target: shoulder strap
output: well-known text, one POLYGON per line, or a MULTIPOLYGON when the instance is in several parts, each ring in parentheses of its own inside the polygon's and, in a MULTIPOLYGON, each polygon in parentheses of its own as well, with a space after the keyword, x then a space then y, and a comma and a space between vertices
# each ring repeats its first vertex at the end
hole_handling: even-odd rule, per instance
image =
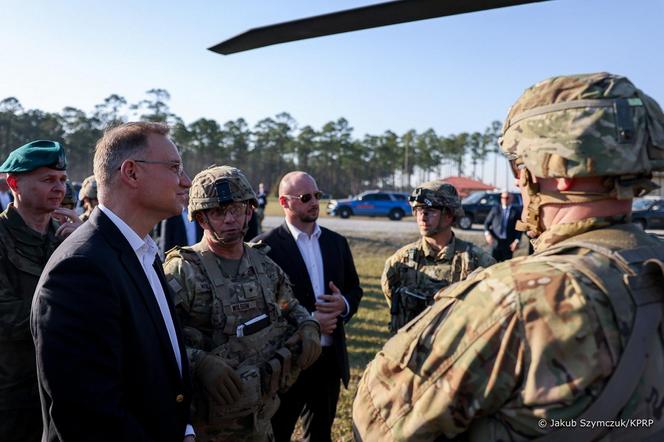
POLYGON ((227 279, 222 273, 214 255, 201 241, 190 248, 195 251, 213 286, 213 291, 217 291, 219 287, 227 283, 227 279))
MULTIPOLYGON (((249 247, 245 247, 245 252, 250 263, 256 272, 259 282, 259 289, 264 300, 271 321, 274 322, 278 319, 278 314, 275 303, 276 303, 276 299, 270 299, 267 295, 266 288, 271 286, 273 284, 267 274, 265 267, 267 264, 267 256, 262 251, 249 247)), ((275 297, 277 295, 275 291, 275 297)))
POLYGON ((451 267, 452 269, 450 277, 450 285, 451 283, 465 279, 469 273, 470 262, 472 259, 472 244, 468 242, 456 238, 457 244, 455 248, 454 255, 452 258, 451 267))
MULTIPOLYGON (((230 280, 224 276, 215 257, 214 253, 209 250, 202 241, 190 247, 192 248, 200 262, 210 281, 213 294, 213 310, 222 308, 220 299, 223 299, 221 287, 225 285, 230 287, 230 280)), ((236 321, 236 316, 227 315, 224 327, 221 332, 227 335, 231 335, 235 333, 236 321)), ((214 330, 213 334, 219 332, 219 330, 214 330)))
MULTIPOLYGON (((618 288, 627 286, 636 308, 632 331, 624 347, 622 354, 612 375, 599 395, 577 420, 584 419, 590 421, 613 419, 617 417, 636 389, 641 379, 640 375, 647 360, 647 355, 662 319, 664 296, 664 248, 644 247, 622 251, 614 251, 592 243, 580 241, 570 241, 557 249, 581 247, 594 251, 608 257, 625 271, 622 279, 616 276, 606 280, 601 279, 598 275, 602 270, 593 260, 586 258, 574 261, 575 266, 595 283, 609 298, 614 308, 620 308, 626 301, 618 288)), ((593 428, 567 428, 556 430, 538 439, 541 442, 563 442, 571 440, 595 440, 606 434, 610 429, 601 426, 593 428)))

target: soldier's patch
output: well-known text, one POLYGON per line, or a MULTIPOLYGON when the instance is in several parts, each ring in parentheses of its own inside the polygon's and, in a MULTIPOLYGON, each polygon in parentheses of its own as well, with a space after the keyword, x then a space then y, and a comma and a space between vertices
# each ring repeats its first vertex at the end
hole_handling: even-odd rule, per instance
POLYGON ((250 301, 252 302, 242 302, 230 305, 232 312, 241 312, 253 309, 255 309, 257 305, 255 301, 250 301))
POLYGON ((240 293, 238 294, 238 298, 243 301, 246 301, 254 299, 258 296, 259 290, 255 282, 250 282, 242 284, 242 288, 240 293))

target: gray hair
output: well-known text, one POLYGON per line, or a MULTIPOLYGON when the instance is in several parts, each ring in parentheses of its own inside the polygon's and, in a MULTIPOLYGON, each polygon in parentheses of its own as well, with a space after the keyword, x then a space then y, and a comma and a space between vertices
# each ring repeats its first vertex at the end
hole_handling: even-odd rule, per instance
POLYGON ((167 135, 169 131, 168 125, 163 123, 147 122, 131 122, 116 126, 106 130, 101 138, 97 141, 93 163, 93 168, 98 187, 98 193, 103 195, 117 177, 118 172, 123 162, 147 148, 147 139, 150 134, 167 135))

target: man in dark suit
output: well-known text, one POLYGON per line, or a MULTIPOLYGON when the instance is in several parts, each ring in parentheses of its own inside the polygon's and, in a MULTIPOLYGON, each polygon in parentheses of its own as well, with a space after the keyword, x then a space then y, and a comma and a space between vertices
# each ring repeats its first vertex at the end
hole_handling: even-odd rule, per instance
POLYGON ((347 387, 350 375, 344 326, 356 312, 363 294, 348 243, 344 237, 318 225, 320 192, 314 179, 304 172, 290 172, 282 179, 279 189, 279 201, 285 212, 285 223, 271 231, 260 235, 254 240, 266 242, 271 249, 268 255, 285 271, 292 283, 295 295, 299 301, 320 323, 323 350, 319 359, 308 369, 303 372, 293 387, 281 396, 281 405, 272 422, 277 442, 289 441, 298 417, 302 414, 305 440, 320 441, 330 441, 332 424, 336 414, 336 407, 340 390, 340 380, 347 387))
POLYGON ((168 126, 158 123, 128 123, 108 130, 97 144, 94 161, 100 204, 93 212, 89 220, 65 241, 49 259, 36 290, 31 312, 31 329, 36 348, 38 377, 44 427, 42 441, 134 441, 174 442, 193 440, 193 431, 188 424, 191 389, 186 353, 155 244, 148 234, 157 222, 182 211, 191 182, 183 171, 179 152, 167 136, 168 126))
POLYGON ((493 247, 492 252, 492 256, 499 262, 511 259, 519 244, 521 233, 516 230, 515 226, 521 215, 521 211, 519 207, 512 205, 513 197, 511 193, 505 191, 501 193, 500 204, 492 208, 487 217, 484 224, 485 238, 488 244, 493 247))
POLYGON ((159 225, 157 232, 160 238, 160 246, 163 255, 175 246, 190 246, 195 244, 200 241, 203 235, 203 231, 197 222, 189 220, 186 208, 181 214, 174 216, 162 221, 159 225))

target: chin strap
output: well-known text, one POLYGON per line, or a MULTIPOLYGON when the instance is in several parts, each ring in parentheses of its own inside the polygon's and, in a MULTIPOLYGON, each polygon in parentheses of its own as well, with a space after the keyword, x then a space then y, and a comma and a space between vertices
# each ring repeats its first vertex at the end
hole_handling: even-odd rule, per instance
POLYGON ((539 212, 540 207, 551 204, 565 205, 599 201, 610 199, 630 199, 634 197, 636 192, 644 194, 658 187, 651 182, 649 177, 610 177, 605 180, 606 192, 559 191, 561 192, 540 191, 539 184, 533 182, 530 172, 526 168, 524 173, 520 177, 519 186, 526 189, 529 196, 529 202, 527 208, 526 222, 518 220, 516 224, 516 229, 525 232, 532 232, 533 237, 537 237, 544 231, 539 212), (646 189, 647 184, 656 187, 646 189))
POLYGON ((541 205, 539 189, 539 184, 533 182, 530 173, 527 169, 524 169, 524 173, 521 174, 519 180, 519 187, 522 189, 526 189, 529 197, 529 201, 526 209, 527 213, 525 222, 518 220, 515 227, 518 230, 524 232, 532 232, 531 238, 534 238, 540 235, 544 231, 540 227, 540 223, 539 208, 541 205))
POLYGON ((203 211, 203 216, 204 216, 207 223, 210 231, 215 241, 219 242, 223 244, 227 244, 225 242, 220 236, 215 229, 210 221, 208 216, 207 211, 203 211))

